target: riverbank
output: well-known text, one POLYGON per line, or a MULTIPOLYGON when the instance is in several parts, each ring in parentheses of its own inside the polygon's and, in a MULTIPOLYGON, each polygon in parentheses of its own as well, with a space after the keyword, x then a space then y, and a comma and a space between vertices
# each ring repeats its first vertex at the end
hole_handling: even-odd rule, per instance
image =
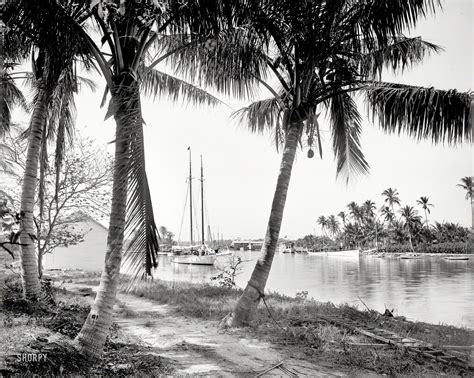
POLYGON ((158 355, 150 352, 150 348, 138 338, 122 332, 116 322, 112 325, 105 347, 103 357, 95 363, 81 358, 73 348, 68 347, 81 328, 89 312, 92 297, 81 295, 64 290, 59 290, 51 286, 46 286, 45 295, 39 303, 31 304, 21 298, 21 289, 18 278, 15 274, 7 279, 4 294, 3 308, 0 307, 0 339, 3 347, 0 353, 0 376, 28 376, 32 375, 47 376, 67 375, 84 376, 96 375, 105 376, 168 375, 173 374, 174 370, 170 362, 158 355))
MULTIPOLYGON (((341 306, 306 299, 304 291, 295 298, 275 294, 267 295, 266 300, 272 316, 263 304, 259 308, 258 313, 250 327, 241 329, 245 334, 256 336, 260 341, 271 345, 287 358, 299 359, 329 370, 333 369, 347 373, 355 370, 362 376, 370 373, 383 374, 423 374, 427 375, 445 373, 456 375, 467 373, 464 369, 437 363, 399 349, 393 349, 374 344, 369 338, 339 327, 323 322, 312 322, 319 317, 340 317, 355 320, 394 332, 403 337, 410 337, 430 343, 439 348, 449 345, 464 347, 471 345, 473 336, 472 331, 455 327, 408 321, 402 317, 395 318, 383 316, 375 311, 364 309, 362 304, 357 308, 345 305, 341 306)), ((141 284, 131 292, 137 298, 146 299, 158 305, 167 305, 176 316, 184 317, 194 324, 204 323, 208 327, 215 329, 222 318, 230 312, 242 291, 214 286, 160 281, 155 281, 141 284)), ((90 277, 63 277, 68 285, 95 286, 98 282, 98 278, 90 277)), ((121 309, 134 318, 135 307, 125 306, 121 309)), ((161 320, 156 324, 159 329, 161 320)), ((169 332, 179 333, 176 329, 169 332)))

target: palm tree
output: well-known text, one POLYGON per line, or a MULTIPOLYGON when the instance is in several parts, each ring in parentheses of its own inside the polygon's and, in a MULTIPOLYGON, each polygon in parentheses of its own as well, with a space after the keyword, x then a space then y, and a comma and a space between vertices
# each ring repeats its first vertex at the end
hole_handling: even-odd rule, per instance
MULTIPOLYGON (((37 55, 33 54, 33 65, 37 91, 36 90, 29 130, 27 153, 24 176, 22 182, 22 191, 20 209, 22 215, 20 241, 22 245, 21 252, 22 279, 24 295, 29 299, 37 299, 41 289, 38 272, 35 243, 35 228, 33 216, 39 165, 45 141, 47 119, 52 100, 58 87, 67 75, 72 72, 77 57, 81 56, 83 62, 88 64, 88 58, 83 54, 81 40, 77 34, 73 32, 73 25, 63 18, 59 17, 51 11, 50 4, 45 4, 21 0, 12 2, 15 11, 10 14, 7 22, 13 31, 28 36, 29 42, 34 45, 37 55)), ((83 8, 74 1, 70 0, 63 0, 64 9, 76 18, 76 22, 81 20, 83 16, 83 8)))
POLYGON ((434 207, 434 205, 430 203, 429 202, 429 198, 430 197, 422 196, 415 202, 418 204, 423 208, 425 215, 425 223, 428 227, 428 219, 427 214, 431 213, 429 207, 434 207))
POLYGON ((461 184, 457 184, 457 186, 462 188, 467 191, 466 192, 466 200, 470 200, 471 204, 472 220, 472 228, 474 231, 474 184, 473 177, 471 176, 467 176, 462 178, 461 179, 461 184))
POLYGON ((362 215, 361 209, 357 204, 356 202, 352 201, 347 206, 348 209, 354 223, 358 224, 361 219, 361 215, 362 215))
POLYGON ((381 216, 383 216, 385 221, 389 223, 389 225, 391 225, 395 219, 395 215, 390 207, 386 206, 383 206, 380 210, 381 216))
POLYGON ((320 225, 323 232, 326 237, 326 233, 325 231, 328 226, 328 220, 325 216, 321 215, 319 218, 318 216, 317 223, 320 225))
POLYGON ((343 224, 344 227, 346 223, 346 217, 347 217, 345 212, 343 211, 342 211, 338 213, 338 215, 341 219, 343 224))
POLYGON ((108 330, 112 321, 112 311, 117 289, 125 233, 131 237, 123 257, 125 269, 134 277, 132 284, 145 275, 151 275, 151 269, 157 265, 158 236, 145 169, 145 158, 140 97, 140 90, 153 96, 164 95, 174 100, 181 98, 196 104, 219 104, 218 100, 204 91, 174 76, 159 71, 154 67, 167 59, 171 59, 176 72, 195 77, 203 85, 216 88, 220 92, 244 97, 258 81, 263 70, 258 55, 243 65, 241 49, 246 53, 251 51, 240 29, 221 31, 215 17, 220 17, 219 11, 207 9, 203 4, 190 2, 187 7, 169 8, 150 0, 124 2, 118 8, 113 0, 92 4, 91 12, 113 57, 105 55, 81 26, 76 24, 76 32, 86 40, 91 51, 107 84, 105 92, 111 95, 107 115, 114 117, 116 124, 115 159, 111 213, 104 269, 96 298, 88 317, 75 341, 77 349, 88 356, 97 357, 101 354, 108 330))
POLYGON ((272 93, 272 98, 256 102, 236 113, 254 131, 272 130, 277 145, 283 145, 283 153, 263 248, 252 275, 227 324, 237 325, 248 323, 263 294, 277 244, 293 165, 298 145, 305 138, 309 148, 308 157, 312 157, 314 145, 321 152, 320 132, 318 120, 319 112, 324 108, 329 116, 338 174, 363 174, 368 172, 368 165, 360 148, 361 118, 352 94, 356 92, 365 92, 373 114, 379 115, 381 127, 387 131, 402 130, 415 137, 430 137, 436 142, 451 138, 455 141, 470 138, 464 131, 469 120, 469 95, 379 82, 378 78, 384 63, 396 69, 419 61, 429 52, 439 48, 418 38, 406 38, 400 35, 406 26, 414 25, 419 17, 434 9, 433 1, 409 1, 402 3, 385 2, 382 8, 378 2, 357 2, 346 0, 327 2, 294 2, 273 0, 250 3, 248 11, 250 28, 265 32, 272 42, 272 54, 267 54, 267 64, 281 87, 275 89, 265 82, 261 84, 272 93), (425 107, 429 98, 437 98, 432 107, 425 107), (431 122, 435 118, 437 123, 432 127, 431 122), (433 130, 444 130, 440 134, 433 130))
POLYGON ((329 229, 332 236, 333 237, 335 237, 339 231, 340 230, 339 223, 334 215, 330 215, 327 220, 328 226, 329 229))
POLYGON ((364 216, 368 221, 373 220, 373 219, 375 215, 376 204, 372 201, 371 200, 367 200, 363 203, 362 208, 362 212, 364 216))
POLYGON ((393 214, 394 214, 394 204, 396 204, 400 206, 400 201, 399 194, 397 190, 397 189, 388 188, 382 192, 382 196, 386 197, 384 201, 385 202, 389 205, 393 214))
POLYGON ((412 252, 414 252, 414 250, 412 242, 412 238, 413 230, 417 225, 421 224, 421 218, 417 213, 417 211, 411 206, 407 205, 399 210, 404 222, 403 228, 407 231, 410 245, 412 252))

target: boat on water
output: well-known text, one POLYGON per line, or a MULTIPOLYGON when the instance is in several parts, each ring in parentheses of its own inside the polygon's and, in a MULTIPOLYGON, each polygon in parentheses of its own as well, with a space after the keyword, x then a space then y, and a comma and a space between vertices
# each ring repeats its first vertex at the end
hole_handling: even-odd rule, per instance
POLYGON ((355 250, 351 250, 331 251, 318 251, 316 252, 312 251, 308 251, 307 254, 313 256, 318 256, 339 257, 358 257, 360 253, 360 250, 356 249, 355 250))
POLYGON ((448 256, 450 257, 445 257, 445 260, 450 261, 464 261, 469 260, 469 257, 465 256, 448 256))
POLYGON ((367 254, 371 255, 373 254, 377 254, 378 250, 378 248, 370 248, 372 249, 362 250, 361 251, 362 254, 367 254))
POLYGON ((406 254, 400 255, 400 259, 420 259, 424 257, 420 254, 412 253, 408 253, 406 254))
POLYGON ((216 251, 208 247, 205 242, 204 232, 205 228, 204 221, 204 196, 203 192, 204 190, 203 186, 204 180, 203 171, 202 154, 201 157, 201 179, 200 177, 201 185, 201 245, 194 245, 193 230, 193 215, 192 192, 192 172, 191 149, 192 148, 188 147, 189 155, 189 175, 188 179, 189 189, 189 200, 190 208, 189 206, 190 220, 190 246, 173 246, 172 255, 173 257, 172 262, 177 264, 200 265, 214 265, 217 257, 216 251))
POLYGON ((198 247, 193 246, 189 248, 189 251, 187 251, 182 254, 174 256, 172 262, 177 264, 200 265, 214 265, 215 262, 218 256, 214 251, 204 244, 205 245, 197 246, 198 247))

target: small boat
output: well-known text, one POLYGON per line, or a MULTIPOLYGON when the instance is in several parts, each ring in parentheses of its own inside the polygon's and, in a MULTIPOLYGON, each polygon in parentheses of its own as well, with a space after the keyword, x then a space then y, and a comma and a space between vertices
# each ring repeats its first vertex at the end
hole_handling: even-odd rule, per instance
POLYGON ((376 254, 378 250, 378 248, 371 248, 373 249, 362 250, 361 253, 364 254, 376 254))
POLYGON ((469 260, 469 257, 465 256, 452 256, 450 257, 446 257, 445 260, 452 261, 464 261, 469 260))
POLYGON ((422 255, 413 253, 410 253, 406 254, 400 255, 400 259, 419 259, 423 257, 422 255))
POLYGON ((225 250, 221 252, 217 252, 216 255, 217 257, 224 256, 228 256, 233 254, 233 251, 232 251, 228 249, 226 250, 225 250))
POLYGON ((358 257, 360 252, 357 248, 356 250, 351 250, 331 251, 326 251, 312 252, 308 251, 307 253, 308 255, 319 256, 343 257, 358 257))

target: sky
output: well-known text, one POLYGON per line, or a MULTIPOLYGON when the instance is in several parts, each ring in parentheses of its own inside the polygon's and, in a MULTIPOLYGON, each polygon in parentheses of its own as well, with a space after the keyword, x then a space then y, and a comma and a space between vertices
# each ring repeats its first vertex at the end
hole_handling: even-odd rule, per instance
MULTIPOLYGON (((188 161, 187 147, 191 145, 193 162, 193 177, 199 177, 199 156, 203 154, 204 166, 206 207, 212 232, 219 232, 227 239, 264 238, 281 159, 268 136, 252 134, 230 117, 231 112, 246 104, 232 100, 227 102, 228 106, 198 108, 179 103, 173 104, 166 100, 152 100, 143 98, 143 115, 146 123, 145 131, 147 170, 157 225, 165 226, 179 236, 187 187, 188 161)), ((382 191, 388 187, 397 188, 403 205, 415 206, 417 197, 428 196, 434 205, 428 218, 432 221, 449 221, 470 227, 471 211, 464 191, 456 186, 462 177, 473 175, 473 157, 471 145, 461 145, 456 147, 434 146, 429 142, 417 142, 403 136, 385 135, 366 117, 363 123, 362 148, 371 168, 369 175, 355 178, 347 185, 341 180, 336 180, 336 165, 333 157, 329 135, 323 141, 323 161, 317 155, 312 159, 306 158, 306 150, 298 152, 291 179, 280 236, 295 239, 311 233, 321 233, 315 221, 321 215, 338 214, 351 200, 360 203, 370 198, 380 208, 383 202, 382 191)), ((472 0, 451 0, 443 2, 443 10, 419 23, 416 29, 405 34, 419 37, 444 47, 444 52, 426 59, 423 64, 408 70, 401 75, 384 75, 384 80, 423 86, 468 91, 473 88, 473 39, 474 33, 472 0)), ((113 141, 115 125, 112 120, 104 121, 105 109, 99 109, 104 85, 100 78, 95 78, 100 88, 94 93, 84 89, 77 98, 77 126, 83 135, 94 137, 100 145, 113 141)), ((179 239, 188 241, 188 212, 179 239)), ((323 119, 322 130, 328 130, 328 124, 323 119)), ((270 97, 263 89, 260 97, 270 97)), ((365 108, 361 107, 361 114, 367 114, 365 108)), ((193 180, 194 189, 200 182, 193 180)), ((195 198, 200 195, 196 189, 195 198)))

